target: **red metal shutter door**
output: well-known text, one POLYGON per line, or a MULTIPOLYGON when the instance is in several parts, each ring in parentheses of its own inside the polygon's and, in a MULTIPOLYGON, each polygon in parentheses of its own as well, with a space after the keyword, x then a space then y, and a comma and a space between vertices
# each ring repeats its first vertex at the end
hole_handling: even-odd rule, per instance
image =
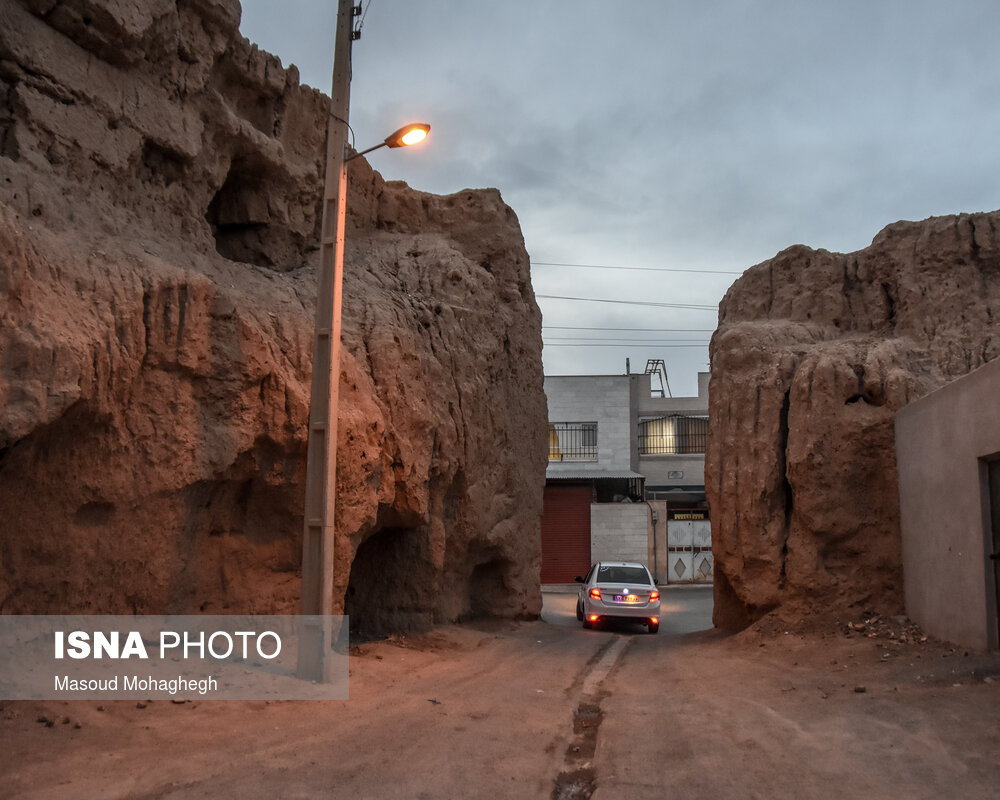
POLYGON ((547 486, 544 491, 542 522, 542 556, 541 583, 572 583, 576 575, 584 576, 590 568, 590 545, 591 531, 590 510, 592 491, 590 487, 559 487, 547 486))

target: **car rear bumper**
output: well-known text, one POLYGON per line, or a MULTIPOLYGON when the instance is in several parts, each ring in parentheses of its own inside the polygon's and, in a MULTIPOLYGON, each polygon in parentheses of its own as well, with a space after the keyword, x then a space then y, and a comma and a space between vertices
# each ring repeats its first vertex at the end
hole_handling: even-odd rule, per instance
POLYGON ((602 619, 647 620, 660 617, 660 602, 641 604, 626 604, 606 603, 588 598, 583 601, 583 610, 585 615, 590 616, 596 615, 602 619))

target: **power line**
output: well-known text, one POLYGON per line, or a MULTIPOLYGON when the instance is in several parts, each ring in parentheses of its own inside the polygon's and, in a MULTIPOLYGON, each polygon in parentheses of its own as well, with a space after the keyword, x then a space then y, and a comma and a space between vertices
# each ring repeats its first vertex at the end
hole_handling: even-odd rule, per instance
POLYGON ((552 326, 543 324, 542 329, 557 330, 610 331, 643 332, 686 332, 713 333, 715 329, 666 329, 644 328, 622 327, 602 327, 580 326, 552 326))
POLYGON ((696 339, 629 339, 624 337, 615 336, 611 337, 553 337, 545 338, 544 341, 557 342, 604 342, 606 343, 614 341, 625 343, 657 344, 664 343, 708 344, 706 340, 696 339))
POLYGON ((558 296, 543 294, 536 294, 535 298, 607 303, 682 309, 715 311, 719 308, 715 305, 683 304, 654 302, 650 301, 638 301, 618 300, 598 298, 587 298, 564 296, 558 296))
MULTIPOLYGON (((374 0, 369 0, 369 2, 365 5, 359 21, 357 22, 355 30, 356 32, 356 38, 360 38, 363 27, 368 13, 374 0)), ((355 16, 361 8, 361 4, 359 1, 357 10, 355 12, 355 16)))
POLYGON ((566 267, 596 269, 611 269, 633 271, 671 272, 724 275, 742 275, 743 271, 727 271, 686 268, 662 268, 607 265, 577 264, 553 262, 544 262, 531 260, 531 265, 566 267))
MULTIPOLYGON (((635 344, 603 344, 592 342, 585 342, 582 344, 569 344, 562 342, 542 342, 542 347, 629 347, 634 349, 640 346, 635 344)), ((708 342, 703 342, 700 344, 659 344, 653 342, 648 345, 657 350, 665 348, 669 349, 677 347, 708 347, 708 342)))

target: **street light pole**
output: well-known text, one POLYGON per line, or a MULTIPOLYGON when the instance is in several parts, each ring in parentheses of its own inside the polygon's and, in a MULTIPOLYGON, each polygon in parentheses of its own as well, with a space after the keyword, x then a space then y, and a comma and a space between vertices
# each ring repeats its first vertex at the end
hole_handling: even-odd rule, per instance
MULTIPOLYGON (((301 613, 307 616, 331 614, 333 602, 337 435, 347 179, 345 160, 348 130, 354 0, 339 0, 335 41, 333 77, 327 136, 325 183, 322 217, 320 266, 318 281, 305 493, 301 613)), ((317 681, 327 681, 331 632, 329 623, 320 619, 307 623, 299 638, 298 671, 300 677, 317 681)))

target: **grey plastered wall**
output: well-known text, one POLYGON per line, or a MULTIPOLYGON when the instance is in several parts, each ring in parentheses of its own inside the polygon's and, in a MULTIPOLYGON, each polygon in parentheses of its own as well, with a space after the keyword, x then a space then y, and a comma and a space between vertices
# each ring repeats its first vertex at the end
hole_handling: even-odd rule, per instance
POLYGON ((704 486, 705 481, 704 472, 705 454, 685 454, 683 455, 646 455, 639 457, 639 471, 644 475, 648 486, 672 485, 695 486, 704 486), (682 477, 671 477, 678 473, 682 473, 682 477))
POLYGON ((622 561, 637 562, 650 566, 650 522, 649 507, 644 503, 603 503, 591 505, 591 561, 622 561))
POLYGON ((997 648, 996 595, 992 564, 988 559, 987 544, 991 539, 986 461, 1000 455, 1000 360, 996 360, 902 409, 895 417, 895 427, 900 503, 905 602, 908 615, 930 634, 977 650, 997 648))
POLYGON ((638 391, 638 413, 642 416, 659 416, 673 414, 708 415, 709 411, 708 398, 708 387, 711 373, 705 372, 698 372, 698 397, 672 397, 664 398, 651 396, 650 375, 635 376, 639 378, 638 391))

